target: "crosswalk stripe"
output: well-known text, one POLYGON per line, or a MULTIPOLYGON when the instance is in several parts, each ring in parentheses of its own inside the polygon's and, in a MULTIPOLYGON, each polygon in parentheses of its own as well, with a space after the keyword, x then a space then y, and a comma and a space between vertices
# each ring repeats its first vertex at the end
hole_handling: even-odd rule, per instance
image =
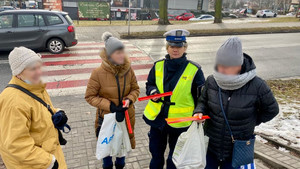
MULTIPOLYGON (((78 80, 82 80, 89 79, 91 74, 91 72, 85 72, 87 73, 74 74, 76 73, 72 74, 63 74, 52 76, 43 76, 43 82, 47 83, 50 82, 54 82, 67 81, 78 80)), ((149 71, 148 69, 137 69, 139 70, 135 70, 135 74, 140 75, 146 75, 150 72, 149 71)))
MULTIPOLYGON (((90 73, 95 69, 98 67, 93 67, 91 68, 75 69, 56 70, 48 71, 44 71, 43 74, 45 76, 53 76, 64 75, 77 74, 90 73)), ((152 64, 143 64, 139 65, 134 65, 130 66, 135 70, 144 69, 149 69, 154 65, 152 64)))
MULTIPOLYGON (((88 79, 83 79, 81 80, 76 80, 62 81, 48 82, 47 85, 47 89, 51 89, 64 88, 69 88, 73 87, 86 86, 88 82, 88 79)), ((136 75, 137 81, 146 81, 146 80, 148 76, 147 74, 143 75, 136 75)))
MULTIPOLYGON (((52 58, 67 57, 72 57, 84 55, 95 56, 99 56, 100 52, 100 50, 92 50, 92 54, 91 52, 82 51, 84 52, 78 52, 74 53, 70 52, 62 54, 55 54, 57 55, 50 54, 46 54, 42 55, 42 58, 52 58)), ((128 51, 129 54, 139 54, 144 52, 141 51, 134 50, 132 51, 128 51)))
MULTIPOLYGON (((83 60, 74 60, 58 61, 53 61, 45 62, 42 64, 46 66, 59 65, 68 65, 83 64, 96 63, 100 63, 103 61, 100 59, 87 59, 83 60)), ((147 60, 151 60, 151 58, 147 56, 143 56, 145 57, 130 57, 131 62, 132 61, 147 60)))

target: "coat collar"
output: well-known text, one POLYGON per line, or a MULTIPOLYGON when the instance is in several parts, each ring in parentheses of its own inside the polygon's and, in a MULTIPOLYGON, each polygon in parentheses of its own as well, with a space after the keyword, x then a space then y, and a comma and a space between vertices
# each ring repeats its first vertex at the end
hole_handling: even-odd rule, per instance
POLYGON ((35 85, 28 84, 23 81, 19 79, 15 76, 12 76, 12 78, 9 83, 10 84, 15 84, 20 86, 30 91, 31 92, 39 92, 37 93, 45 91, 46 85, 47 84, 42 83, 35 85))
POLYGON ((131 64, 128 57, 126 55, 125 62, 125 63, 121 65, 114 65, 111 61, 110 62, 106 53, 106 51, 105 49, 101 51, 100 56, 102 58, 102 62, 101 67, 107 71, 113 73, 115 75, 123 76, 130 70, 131 64))

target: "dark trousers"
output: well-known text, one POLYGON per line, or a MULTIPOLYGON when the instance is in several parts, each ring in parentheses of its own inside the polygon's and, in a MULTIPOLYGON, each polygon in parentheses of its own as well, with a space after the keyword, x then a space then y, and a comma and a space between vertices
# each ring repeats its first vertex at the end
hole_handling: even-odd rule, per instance
POLYGON ((218 169, 220 166, 220 169, 235 169, 232 166, 232 162, 231 158, 230 160, 221 161, 215 157, 212 153, 208 152, 207 151, 206 161, 207 159, 206 163, 207 162, 205 169, 218 169))
MULTIPOLYGON (((113 167, 113 164, 112 157, 108 156, 104 158, 103 159, 103 168, 109 168, 113 167)), ((125 157, 117 157, 115 163, 116 166, 124 167, 125 165, 125 157)))
POLYGON ((150 164, 150 169, 163 169, 165 161, 164 156, 165 151, 167 144, 168 142, 169 144, 169 154, 167 160, 167 169, 176 169, 176 168, 172 160, 172 157, 176 143, 178 138, 181 133, 187 130, 187 128, 182 129, 178 129, 170 127, 171 126, 166 125, 163 129, 159 129, 154 127, 151 127, 149 134, 149 148, 152 155, 152 158, 150 164))

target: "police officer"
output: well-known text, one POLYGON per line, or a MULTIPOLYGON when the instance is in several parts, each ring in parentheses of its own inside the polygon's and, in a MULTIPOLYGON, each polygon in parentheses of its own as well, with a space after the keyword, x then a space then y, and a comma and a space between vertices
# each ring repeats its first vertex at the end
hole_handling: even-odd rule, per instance
POLYGON ((186 54, 187 46, 186 37, 190 33, 186 30, 179 29, 166 32, 164 35, 167 41, 166 48, 168 53, 164 59, 157 61, 150 71, 146 85, 146 94, 150 95, 172 91, 174 95, 162 98, 156 98, 148 102, 144 112, 144 119, 147 124, 151 126, 149 134, 149 145, 152 156, 150 164, 150 169, 163 169, 164 163, 164 153, 168 142, 169 144, 169 148, 170 150, 167 161, 167 169, 176 169, 176 168, 172 161, 172 155, 178 138, 181 133, 186 131, 191 124, 191 122, 186 122, 171 124, 166 123, 165 118, 186 117, 190 117, 193 115, 193 111, 202 87, 205 81, 203 73, 200 66, 187 59, 186 54))

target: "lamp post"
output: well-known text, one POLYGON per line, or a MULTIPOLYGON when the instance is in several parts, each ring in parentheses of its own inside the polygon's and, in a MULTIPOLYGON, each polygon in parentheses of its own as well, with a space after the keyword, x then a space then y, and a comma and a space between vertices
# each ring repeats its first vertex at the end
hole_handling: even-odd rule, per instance
POLYGON ((131 7, 130 3, 131 5, 131 0, 129 0, 129 5, 128 18, 128 35, 130 35, 130 28, 131 14, 131 7))

